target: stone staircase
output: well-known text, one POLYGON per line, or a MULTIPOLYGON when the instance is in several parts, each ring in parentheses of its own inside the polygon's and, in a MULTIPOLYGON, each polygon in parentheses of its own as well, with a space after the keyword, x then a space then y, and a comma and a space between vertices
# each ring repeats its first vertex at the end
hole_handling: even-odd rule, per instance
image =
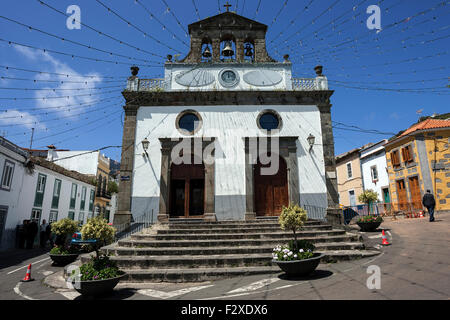
MULTIPOLYGON (((202 281, 242 275, 276 273, 280 272, 278 266, 272 264, 272 250, 276 245, 285 243, 292 238, 292 233, 281 230, 276 218, 247 221, 204 222, 200 219, 171 219, 167 225, 156 225, 149 229, 109 246, 102 248, 103 252, 111 254, 111 259, 116 261, 119 267, 129 275, 125 281, 139 282, 144 281, 190 282, 202 281)), ((364 250, 364 245, 360 235, 348 233, 344 230, 334 228, 318 221, 308 221, 298 235, 299 239, 307 239, 314 243, 317 251, 327 255, 321 262, 333 262, 344 260, 354 259, 376 255, 378 251, 364 250)))

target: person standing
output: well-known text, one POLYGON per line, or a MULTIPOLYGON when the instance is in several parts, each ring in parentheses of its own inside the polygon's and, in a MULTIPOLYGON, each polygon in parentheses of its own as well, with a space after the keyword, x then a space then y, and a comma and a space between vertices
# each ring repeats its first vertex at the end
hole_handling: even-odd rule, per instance
POLYGON ((41 248, 45 248, 47 240, 47 228, 48 224, 47 224, 45 219, 44 218, 40 227, 40 246, 41 248))
POLYGON ((54 245, 53 236, 51 230, 51 224, 50 222, 47 226, 45 232, 46 230, 46 236, 50 243, 50 246, 53 247, 54 245))
POLYGON ((427 208, 429 215, 430 216, 429 221, 432 222, 435 220, 434 217, 435 199, 430 190, 427 190, 427 192, 423 197, 422 204, 427 208))

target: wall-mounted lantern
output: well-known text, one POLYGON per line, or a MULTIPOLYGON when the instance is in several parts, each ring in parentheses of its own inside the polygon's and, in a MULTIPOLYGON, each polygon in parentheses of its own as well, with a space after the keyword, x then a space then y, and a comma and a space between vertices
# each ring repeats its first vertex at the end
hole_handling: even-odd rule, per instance
POLYGON ((310 150, 309 148, 310 152, 312 148, 315 143, 315 136, 314 136, 311 134, 310 133, 307 139, 308 142, 310 146, 310 150))
POLYGON ((143 138, 145 139, 141 142, 144 150, 144 152, 143 156, 147 156, 148 159, 148 155, 147 151, 150 143, 147 138, 143 138))

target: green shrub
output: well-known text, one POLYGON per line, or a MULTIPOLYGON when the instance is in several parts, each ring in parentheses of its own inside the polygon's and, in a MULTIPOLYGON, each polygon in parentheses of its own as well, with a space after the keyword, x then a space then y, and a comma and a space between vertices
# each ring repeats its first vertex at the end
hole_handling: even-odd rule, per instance
POLYGON ((69 218, 65 218, 63 219, 58 221, 51 224, 51 232, 57 235, 62 236, 72 235, 73 233, 77 232, 78 228, 78 222, 73 220, 69 218))
MULTIPOLYGON (((81 281, 97 280, 101 280, 113 278, 117 277, 125 273, 119 269, 114 261, 111 261, 108 256, 99 256, 101 257, 96 257, 92 259, 89 263, 84 264, 80 267, 80 271, 81 281)), ((76 274, 73 270, 72 275, 76 274)))
POLYGON ((367 215, 368 216, 363 216, 359 218, 358 222, 362 223, 377 222, 382 222, 383 220, 381 216, 367 215))
POLYGON ((363 203, 368 204, 378 201, 378 193, 370 189, 368 189, 366 190, 358 196, 358 200, 363 203))
POLYGON ((297 205, 290 204, 287 208, 283 206, 282 211, 279 217, 279 224, 283 230, 291 230, 294 236, 294 240, 298 240, 297 239, 296 231, 300 230, 303 226, 305 221, 307 221, 307 212, 302 208, 297 205))
POLYGON ((75 247, 70 246, 66 247, 62 246, 63 247, 58 246, 54 246, 50 251, 50 254, 57 255, 63 255, 79 253, 78 249, 75 247))
POLYGON ((87 223, 82 227, 81 232, 83 240, 94 239, 98 241, 93 246, 96 252, 98 258, 99 256, 98 251, 101 247, 109 244, 113 242, 115 238, 115 233, 116 229, 109 225, 108 226, 108 221, 100 216, 99 216, 88 219, 87 223))

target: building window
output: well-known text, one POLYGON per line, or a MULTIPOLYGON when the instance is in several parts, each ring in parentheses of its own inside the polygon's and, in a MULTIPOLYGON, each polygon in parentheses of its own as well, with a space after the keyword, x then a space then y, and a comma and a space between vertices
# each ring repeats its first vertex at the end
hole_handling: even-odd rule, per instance
POLYGON ((33 209, 31 215, 30 219, 32 220, 30 221, 34 221, 40 225, 41 214, 41 210, 39 209, 33 209))
POLYGON ((87 190, 86 187, 83 186, 82 189, 80 205, 80 210, 85 210, 85 206, 86 194, 87 190))
POLYGON ((52 204, 52 208, 56 209, 57 207, 58 209, 60 195, 61 185, 61 180, 57 179, 55 179, 53 195, 52 204))
POLYGON ((259 115, 257 119, 257 124, 259 128, 265 130, 269 132, 276 129, 281 129, 281 125, 282 123, 280 115, 275 111, 273 110, 263 110, 259 115))
POLYGON ((378 175, 377 166, 375 166, 377 165, 373 166, 369 169, 371 169, 372 182, 373 180, 374 182, 378 181, 378 175))
POLYGON ((5 160, 5 164, 4 165, 2 178, 1 183, 1 189, 9 191, 11 187, 13 177, 14 167, 15 166, 14 163, 7 160, 5 160))
POLYGON ((44 175, 39 174, 38 178, 37 191, 39 193, 43 193, 45 189, 46 176, 44 175))
POLYGON ((351 179, 352 177, 352 165, 351 163, 347 163, 347 175, 348 179, 351 179))
POLYGON ((74 209, 75 207, 76 200, 77 186, 74 182, 72 185, 71 193, 70 204, 70 209, 74 209))
POLYGON ((182 112, 181 112, 178 116, 176 120, 176 126, 179 131, 184 134, 188 134, 191 135, 195 133, 200 129, 202 122, 202 120, 198 112, 191 110, 187 110, 182 112))
POLYGON ((57 221, 58 215, 58 211, 51 210, 53 211, 50 211, 49 219, 48 223, 52 223, 57 221))
POLYGON ((356 199, 354 190, 350 190, 349 193, 349 200, 350 206, 356 206, 356 199))
POLYGON ((84 212, 80 212, 79 215, 79 219, 78 219, 80 227, 82 224, 83 226, 84 220, 84 212))
POLYGON ((74 220, 75 214, 73 211, 70 211, 68 214, 68 218, 72 220, 74 220))
POLYGON ((408 147, 402 148, 402 153, 403 161, 407 163, 413 162, 412 148, 411 145, 406 146, 408 147))
POLYGON ((400 166, 400 163, 399 154, 398 150, 391 152, 391 162, 394 168, 396 168, 400 166))

